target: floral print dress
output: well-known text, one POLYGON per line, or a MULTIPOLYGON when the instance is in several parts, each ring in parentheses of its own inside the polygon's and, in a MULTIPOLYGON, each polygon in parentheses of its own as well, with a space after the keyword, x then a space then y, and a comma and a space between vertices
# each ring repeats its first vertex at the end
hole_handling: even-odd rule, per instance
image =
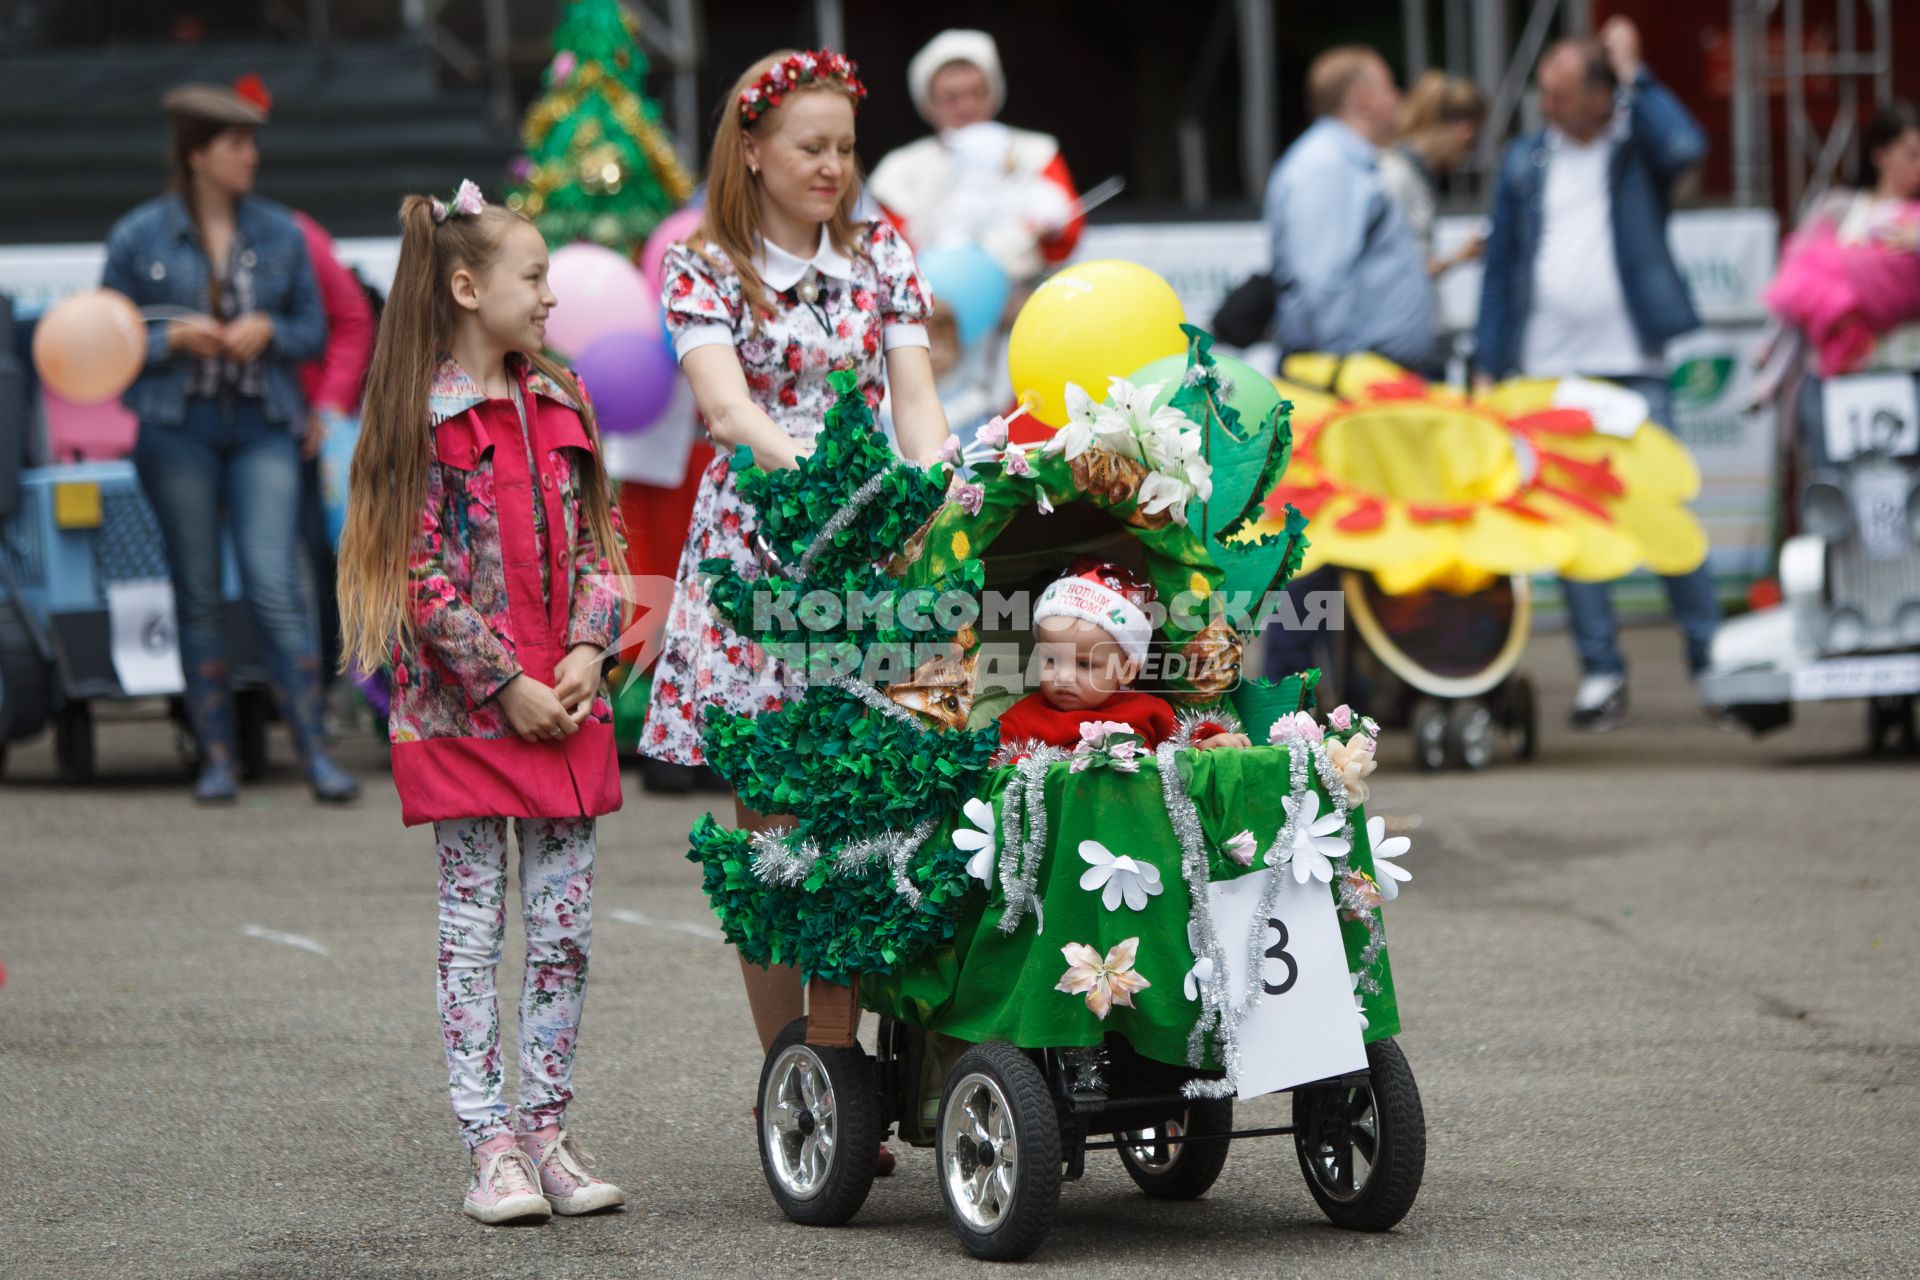
MULTIPOLYGON (((806 261, 768 245, 757 265, 776 309, 754 325, 744 305, 739 277, 718 244, 673 245, 664 261, 663 296, 668 331, 681 358, 702 345, 730 344, 738 357, 754 402, 797 441, 816 435, 834 398, 826 377, 832 370, 853 369, 869 404, 877 408, 884 394, 884 355, 896 346, 926 346, 925 324, 933 301, 906 244, 886 222, 862 225, 854 258, 835 254, 823 233, 820 250, 806 261), (819 286, 810 304, 799 293, 809 279, 819 286)), ((799 691, 798 682, 751 641, 735 633, 711 613, 699 566, 702 559, 727 557, 750 579, 760 573, 751 549, 752 514, 733 489, 731 454, 722 451, 701 479, 666 626, 640 749, 650 757, 687 765, 704 763, 700 730, 707 705, 746 715, 776 707, 799 691)))

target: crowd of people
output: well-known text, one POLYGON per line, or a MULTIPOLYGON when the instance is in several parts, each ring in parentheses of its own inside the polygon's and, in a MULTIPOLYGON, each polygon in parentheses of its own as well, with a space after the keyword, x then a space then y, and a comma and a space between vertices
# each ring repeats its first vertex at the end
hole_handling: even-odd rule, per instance
MULTIPOLYGON (((219 629, 221 535, 231 532, 252 612, 315 796, 349 801, 358 786, 328 755, 321 711, 325 650, 299 582, 334 578, 330 538, 313 533, 313 458, 327 435, 366 408, 338 561, 338 647, 351 665, 393 670, 393 772, 407 824, 433 824, 440 873, 438 987, 452 1105, 473 1160, 464 1210, 484 1222, 609 1208, 623 1193, 587 1171, 564 1121, 587 981, 596 821, 622 802, 602 656, 618 634, 620 604, 607 582, 625 544, 588 392, 544 352, 547 248, 531 222, 473 187, 405 200, 399 264, 375 338, 369 299, 311 222, 254 194, 265 101, 200 85, 168 96, 175 168, 171 191, 126 216, 109 238, 105 283, 145 306, 171 308, 127 401, 142 423, 134 464, 161 526, 178 605, 190 713, 202 750, 196 797, 231 801, 237 786, 230 674, 219 629), (505 930, 510 819, 519 844, 527 950, 517 1102, 503 1097, 497 968, 505 930)), ((909 461, 929 462, 954 446, 940 305, 916 258, 948 246, 978 246, 1011 282, 1004 319, 1076 242, 1083 210, 1056 140, 999 122, 1007 90, 993 39, 961 29, 937 36, 905 71, 932 134, 885 157, 863 187, 855 155, 862 86, 850 61, 827 51, 762 58, 730 88, 708 159, 700 226, 667 254, 662 295, 668 333, 713 450, 698 479, 639 750, 688 772, 705 764, 699 729, 707 707, 751 715, 794 695, 798 682, 711 615, 701 565, 719 558, 756 573, 752 517, 732 483, 736 447, 770 470, 806 457, 834 394, 826 375, 849 369, 909 461)), ((1667 422, 1662 346, 1700 323, 1665 236, 1676 181, 1704 155, 1702 131, 1645 64, 1633 24, 1616 17, 1593 39, 1562 40, 1539 60, 1540 129, 1511 141, 1499 165, 1487 233, 1442 257, 1432 241, 1442 182, 1474 153, 1487 105, 1471 83, 1430 71, 1403 97, 1384 58, 1358 45, 1323 52, 1307 75, 1314 122, 1275 165, 1263 201, 1272 245, 1272 326, 1282 350, 1381 354, 1424 374, 1441 372, 1435 281, 1468 260, 1485 262, 1474 377, 1586 375, 1633 389, 1667 422)), ((1833 368, 1858 360, 1861 335, 1920 308, 1914 249, 1920 218, 1920 122, 1904 107, 1868 135, 1872 182, 1822 204, 1791 246, 1775 301, 1833 368)), ((1606 585, 1567 582, 1563 590, 1582 672, 1573 723, 1602 729, 1624 713, 1627 687, 1606 585)), ((1718 612, 1705 568, 1665 582, 1690 671, 1704 667, 1718 612)), ((741 966, 763 1046, 802 1011, 798 972, 741 966)), ((1113 639, 1101 617, 1131 617, 1138 593, 1101 566, 1061 580, 1094 604, 1056 611, 1113 639)), ((1279 635, 1269 657, 1284 672, 1312 664, 1279 635)), ((1080 703, 1050 699, 1022 714, 1069 720, 1080 703)), ((767 831, 781 820, 735 803, 741 828, 767 831)), ((1224 724, 1209 745, 1246 745, 1224 724)))

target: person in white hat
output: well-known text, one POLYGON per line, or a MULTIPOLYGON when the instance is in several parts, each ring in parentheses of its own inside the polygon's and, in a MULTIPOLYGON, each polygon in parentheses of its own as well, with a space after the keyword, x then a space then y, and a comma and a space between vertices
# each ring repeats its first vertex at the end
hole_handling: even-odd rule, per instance
POLYGON ((908 70, 909 87, 917 109, 936 133, 887 154, 870 177, 869 190, 916 251, 978 243, 1002 266, 1015 288, 1035 283, 1047 267, 1071 254, 1082 225, 1074 210, 1078 196, 1054 136, 1010 127, 996 121, 1005 99, 1005 83, 996 44, 984 30, 952 29, 940 33, 911 60, 908 70))

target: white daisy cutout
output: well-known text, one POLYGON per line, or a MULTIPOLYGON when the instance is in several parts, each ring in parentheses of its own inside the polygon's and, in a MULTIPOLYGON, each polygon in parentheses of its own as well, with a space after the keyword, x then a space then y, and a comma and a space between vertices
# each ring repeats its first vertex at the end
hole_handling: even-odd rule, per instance
POLYGON ((956 829, 952 835, 952 844, 964 851, 974 851, 966 864, 967 873, 981 882, 986 889, 991 889, 997 863, 997 817, 993 806, 983 799, 974 798, 963 804, 963 815, 973 826, 956 829))
POLYGON ((1369 817, 1366 829, 1374 863, 1375 877, 1382 899, 1389 900, 1397 898, 1401 882, 1410 881, 1411 873, 1392 860, 1407 854, 1410 849, 1410 838, 1405 836, 1386 837, 1385 820, 1381 817, 1369 817))
POLYGON ((1114 854, 1097 841, 1085 840, 1079 844, 1080 856, 1091 866, 1080 878, 1080 888, 1088 890, 1101 889, 1103 906, 1109 911, 1117 910, 1122 902, 1133 911, 1143 910, 1149 897, 1163 893, 1160 874, 1156 867, 1128 856, 1114 854))
POLYGON ((1350 983, 1352 987, 1356 1013, 1362 1030, 1369 1029, 1370 1023, 1364 1009, 1364 994, 1358 989, 1362 976, 1360 972, 1350 973, 1350 983))
POLYGON ((1317 793, 1308 790, 1297 801, 1291 797, 1282 798, 1291 825, 1291 842, 1278 853, 1277 865, 1290 865, 1296 882, 1303 884, 1310 878, 1330 884, 1333 870, 1330 859, 1347 856, 1349 844, 1340 834, 1343 824, 1337 812, 1319 813, 1320 800, 1317 793))
POLYGON ((1214 962, 1210 956, 1201 955, 1196 923, 1190 920, 1187 929, 1188 948, 1196 957, 1195 963, 1185 976, 1182 990, 1189 1001, 1200 1001, 1203 989, 1211 982, 1214 972, 1214 962))

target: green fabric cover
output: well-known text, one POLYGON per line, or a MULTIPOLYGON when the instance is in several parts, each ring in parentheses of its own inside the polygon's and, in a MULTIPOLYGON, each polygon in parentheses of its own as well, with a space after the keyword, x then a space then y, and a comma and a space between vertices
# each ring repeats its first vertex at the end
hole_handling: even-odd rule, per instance
MULTIPOLYGON (((887 1016, 970 1041, 1002 1039, 1026 1048, 1093 1045, 1109 1033, 1121 1033, 1138 1052, 1167 1063, 1184 1064, 1188 1034, 1201 1007, 1182 993, 1184 977, 1195 963, 1186 938, 1191 896, 1180 871, 1180 846, 1165 809, 1156 760, 1147 759, 1133 776, 1106 767, 1075 774, 1062 762, 1047 774, 1048 843, 1037 881, 1045 929, 1039 933, 1029 912, 1009 935, 999 930, 1005 903, 997 872, 991 894, 969 879, 953 940, 887 977, 863 978, 860 990, 864 1005, 887 1016), (1068 967, 1061 948, 1074 941, 1101 952, 1136 935, 1141 940, 1135 969, 1153 985, 1134 995, 1135 1007, 1114 1006, 1103 1023, 1088 1009, 1085 998, 1054 989, 1068 967), (1141 911, 1105 909, 1099 891, 1080 889, 1078 880, 1089 867, 1078 852, 1084 839, 1157 867, 1163 888, 1141 911)), ((1226 880, 1251 873, 1219 854, 1220 845, 1242 829, 1252 830, 1264 852, 1286 819, 1281 800, 1288 792, 1288 752, 1283 748, 1257 747, 1245 750, 1183 751, 1176 757, 1198 811, 1209 851, 1209 879, 1226 880)), ((1398 1033, 1399 1024, 1387 954, 1383 949, 1371 969, 1382 990, 1366 998, 1369 1041, 1398 1033)), ((1372 873, 1363 811, 1355 810, 1353 867, 1372 873)), ((1363 922, 1341 922, 1351 967, 1369 937, 1363 922)), ((986 794, 996 805, 1014 771, 1008 766, 993 773, 986 794)))

